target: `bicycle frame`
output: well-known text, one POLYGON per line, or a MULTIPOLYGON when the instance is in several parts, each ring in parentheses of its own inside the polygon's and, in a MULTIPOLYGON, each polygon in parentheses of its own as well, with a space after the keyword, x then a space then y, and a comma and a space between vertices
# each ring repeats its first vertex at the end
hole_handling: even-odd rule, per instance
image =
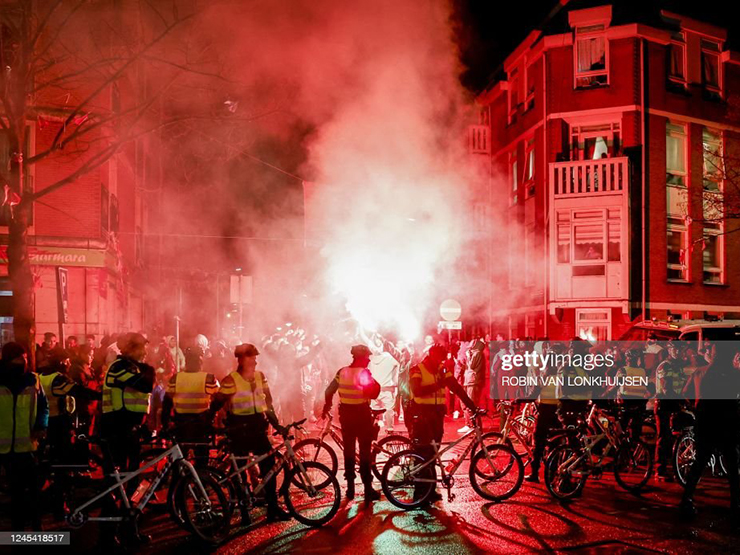
MULTIPOLYGON (((209 498, 197 474, 191 463, 185 459, 179 445, 175 444, 168 450, 135 471, 122 473, 116 468, 111 476, 115 479, 116 483, 72 511, 72 515, 80 513, 116 490, 120 491, 122 501, 125 509, 130 510, 132 506, 128 495, 124 486, 133 479, 155 466, 162 460, 167 459, 166 465, 158 474, 149 486, 144 494, 134 508, 141 512, 173 465, 177 464, 193 476, 205 499, 209 498)), ((122 522, 125 517, 89 517, 88 521, 111 522, 122 522)))
MULTIPOLYGON (((449 444, 440 451, 437 446, 437 442, 431 442, 435 449, 435 453, 434 457, 412 470, 411 475, 413 476, 429 466, 439 463, 441 470, 441 480, 431 479, 413 478, 419 482, 432 482, 430 483, 444 482, 449 477, 455 474, 464 460, 468 457, 475 445, 481 443, 482 437, 482 430, 478 417, 474 423, 474 428, 449 444), (455 463, 449 473, 446 472, 441 459, 444 454, 474 434, 475 437, 465 449, 463 453, 455 463)), ((490 465, 491 461, 486 450, 485 452, 487 461, 490 465)))
MULTIPOLYGON (((237 479, 242 488, 246 485, 242 478, 242 474, 257 465, 262 461, 278 453, 281 449, 285 448, 287 457, 276 462, 264 478, 260 479, 260 483, 253 490, 245 488, 250 494, 253 497, 260 493, 271 479, 278 474, 283 467, 289 461, 300 469, 301 473, 307 472, 300 459, 295 456, 290 439, 286 437, 279 445, 275 446, 267 452, 257 457, 251 456, 237 456, 229 452, 229 459, 231 463, 233 471, 222 479, 220 484, 234 477, 237 479), (248 461, 244 466, 238 467, 238 461, 248 461)), ((313 484, 309 484, 311 494, 316 493, 313 489, 313 484)))

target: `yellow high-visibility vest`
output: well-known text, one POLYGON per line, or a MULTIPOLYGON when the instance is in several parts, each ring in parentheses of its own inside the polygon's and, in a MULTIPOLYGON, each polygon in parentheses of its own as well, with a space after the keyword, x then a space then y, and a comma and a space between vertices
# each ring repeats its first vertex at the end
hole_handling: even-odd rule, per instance
POLYGON ((354 405, 368 404, 369 400, 364 398, 364 389, 360 383, 360 375, 367 369, 360 367, 356 367, 348 366, 341 369, 338 374, 339 382, 338 392, 341 404, 354 405))
MULTIPOLYGON (((425 395, 418 396, 411 393, 411 398, 415 403, 425 405, 446 405, 445 391, 445 387, 443 383, 440 383, 438 388, 434 391, 425 395)), ((431 372, 421 363, 418 364, 419 373, 413 371, 413 368, 410 376, 411 380, 420 375, 421 377, 421 385, 423 386, 432 385, 437 383, 436 375, 431 372)))
POLYGON ((210 396, 206 391, 206 383, 208 375, 206 372, 179 372, 175 378, 175 389, 173 397, 175 412, 179 414, 200 414, 206 412, 210 405, 210 396))
POLYGON ((267 412, 266 389, 262 374, 261 372, 256 372, 254 381, 248 381, 235 371, 231 375, 234 382, 236 391, 231 398, 229 410, 232 414, 237 416, 248 415, 267 412))
POLYGON ((14 408, 14 396, 9 388, 0 385, 0 454, 6 454, 12 451, 18 453, 36 451, 37 445, 32 438, 32 432, 37 416, 37 396, 40 390, 39 378, 34 374, 36 384, 27 386, 16 396, 14 408))
POLYGON ((103 413, 108 413, 123 410, 131 412, 144 414, 148 412, 151 394, 138 391, 132 388, 126 387, 122 388, 113 384, 116 378, 125 379, 131 374, 139 373, 138 368, 133 373, 131 368, 125 369, 118 369, 120 365, 129 363, 120 359, 116 359, 110 366, 107 371, 103 386, 102 399, 103 403, 103 413))
POLYGON ((539 398, 539 402, 543 404, 558 404, 557 389, 557 381, 555 380, 555 376, 549 376, 541 375, 540 380, 547 380, 540 390, 539 398))
MULTIPOLYGON (((633 385, 623 384, 620 387, 619 392, 621 396, 645 398, 648 391, 645 385, 637 384, 633 385)), ((634 379, 639 378, 645 378, 646 374, 645 369, 637 367, 626 366, 624 369, 625 377, 629 377, 634 379)))

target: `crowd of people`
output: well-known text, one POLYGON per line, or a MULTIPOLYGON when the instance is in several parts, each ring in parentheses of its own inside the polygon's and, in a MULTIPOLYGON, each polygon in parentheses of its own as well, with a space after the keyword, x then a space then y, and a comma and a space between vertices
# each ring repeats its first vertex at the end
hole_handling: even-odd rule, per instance
MULTIPOLYGON (((211 435, 215 424, 228 429, 237 454, 269 452, 268 425, 276 429, 304 418, 317 419, 331 411, 335 393, 339 398, 339 417, 345 441, 345 475, 348 498, 355 497, 355 448, 359 449, 360 471, 367 503, 378 498, 369 468, 369 447, 373 435, 371 409, 384 409, 381 425, 387 432, 404 423, 423 457, 434 455, 433 443, 442 440, 445 415, 465 420, 458 432, 467 433, 479 408, 495 410, 497 400, 537 401, 538 417, 534 432, 534 455, 528 480, 537 483, 548 430, 557 425, 576 425, 584 416, 589 400, 613 396, 626 408, 624 426, 639 435, 646 410, 654 410, 658 432, 656 452, 658 478, 670 481, 671 419, 681 408, 680 396, 695 400, 697 457, 687 481, 681 508, 685 514, 694 514, 693 495, 702 470, 716 448, 723 452, 728 469, 733 510, 740 510, 737 463, 738 401, 740 394, 740 357, 733 343, 712 342, 698 348, 675 340, 661 345, 654 338, 623 351, 604 343, 598 349, 612 349, 616 362, 608 373, 648 377, 649 387, 620 387, 618 391, 552 391, 549 386, 502 385, 503 361, 516 353, 587 353, 597 348, 578 338, 566 343, 540 339, 507 340, 501 335, 441 343, 428 334, 419 346, 355 328, 328 337, 310 333, 304 328, 287 322, 256 344, 227 345, 223 340, 211 342, 200 333, 181 346, 174 336, 153 337, 131 332, 96 338, 88 334, 82 342, 70 335, 61 346, 54 333, 47 333, 35 350, 35 368, 29 368, 29 353, 18 343, 3 344, 0 366, 0 458, 10 488, 13 530, 41 530, 39 489, 45 478, 38 475, 38 453, 57 461, 72 457, 77 434, 97 435, 104 441, 107 469, 138 469, 141 442, 154 434, 174 434, 179 441, 200 442, 211 435), (724 400, 715 400, 720 389, 724 400)), ((515 370, 521 375, 585 375, 583 367, 533 364, 515 370)), ((288 518, 277 505, 274 482, 266 488, 267 517, 275 521, 288 518)), ((56 496, 55 512, 60 519, 64 513, 63 496, 56 496)), ((125 533, 139 541, 146 541, 135 527, 125 533)), ((273 465, 270 456, 259 465, 264 472, 273 465)), ((104 536, 117 542, 120 529, 104 536)))

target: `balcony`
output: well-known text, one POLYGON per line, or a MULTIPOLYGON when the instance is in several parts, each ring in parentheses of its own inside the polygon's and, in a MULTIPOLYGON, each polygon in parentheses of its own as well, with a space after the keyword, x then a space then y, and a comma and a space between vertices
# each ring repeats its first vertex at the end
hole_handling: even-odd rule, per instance
POLYGON ((629 181, 629 173, 628 158, 623 157, 593 160, 558 162, 550 163, 550 189, 554 199, 591 196, 598 196, 620 194, 628 189, 629 181))
POLYGON ((491 150, 490 135, 490 127, 486 125, 471 125, 468 129, 468 149, 470 154, 490 154, 491 150))

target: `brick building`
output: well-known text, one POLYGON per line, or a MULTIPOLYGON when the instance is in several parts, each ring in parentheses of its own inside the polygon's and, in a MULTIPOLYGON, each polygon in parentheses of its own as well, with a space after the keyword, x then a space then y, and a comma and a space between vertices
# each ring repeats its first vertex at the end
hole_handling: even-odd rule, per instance
MULTIPOLYGON (((102 335, 123 330, 143 329, 144 307, 141 288, 136 285, 141 265, 146 219, 141 191, 152 181, 152 161, 148 155, 150 138, 144 137, 127 144, 106 162, 36 201, 32 208, 32 220, 28 235, 29 251, 35 281, 35 313, 37 336, 41 342, 44 332, 60 333, 59 267, 67 270, 67 322, 63 330, 64 335, 102 335)), ((28 159, 49 149, 72 109, 100 84, 100 80, 80 79, 65 89, 46 88, 35 94, 27 125, 28 137, 24 155, 28 159)), ((52 148, 50 155, 25 169, 25 189, 37 192, 72 174, 85 163, 87 155, 104 150, 94 142, 100 139, 100 134, 90 133, 83 142, 74 142, 65 148, 52 148)), ((107 120, 138 101, 143 74, 132 71, 109 83, 71 125, 76 127, 107 120)), ((8 276, 7 256, 9 207, 4 205, 0 215, 0 344, 12 336, 12 293, 8 276)), ((109 10, 116 2, 102 2, 90 6, 78 14, 79 24, 84 26, 95 10, 109 10)), ((0 167, 7 168, 11 154, 5 130, 0 129, 0 167)), ((53 70, 60 75, 82 72, 81 61, 71 58, 53 70)), ((3 26, 3 47, 17 42, 13 25, 3 26)), ((86 29, 78 34, 80 53, 86 48, 90 32, 86 29)), ((120 17, 136 21, 138 11, 119 9, 120 17)), ((11 18, 15 3, 5 1, 0 7, 11 18)), ((55 75, 42 74, 40 82, 51 81, 55 75)), ((113 39, 105 39, 109 48, 114 49, 113 39)))
POLYGON ((493 221, 511 221, 506 236, 492 237, 491 253, 503 243, 510 254, 508 270, 493 278, 490 318, 493 330, 512 336, 526 336, 618 338, 636 320, 647 319, 723 317, 736 319, 740 314, 740 237, 738 220, 717 218, 716 210, 729 195, 737 195, 737 183, 728 183, 740 139, 740 53, 729 50, 727 30, 686 16, 644 6, 638 12, 625 3, 574 1, 566 3, 507 57, 499 77, 479 96, 480 120, 468 130, 470 151, 487 178, 493 221))

